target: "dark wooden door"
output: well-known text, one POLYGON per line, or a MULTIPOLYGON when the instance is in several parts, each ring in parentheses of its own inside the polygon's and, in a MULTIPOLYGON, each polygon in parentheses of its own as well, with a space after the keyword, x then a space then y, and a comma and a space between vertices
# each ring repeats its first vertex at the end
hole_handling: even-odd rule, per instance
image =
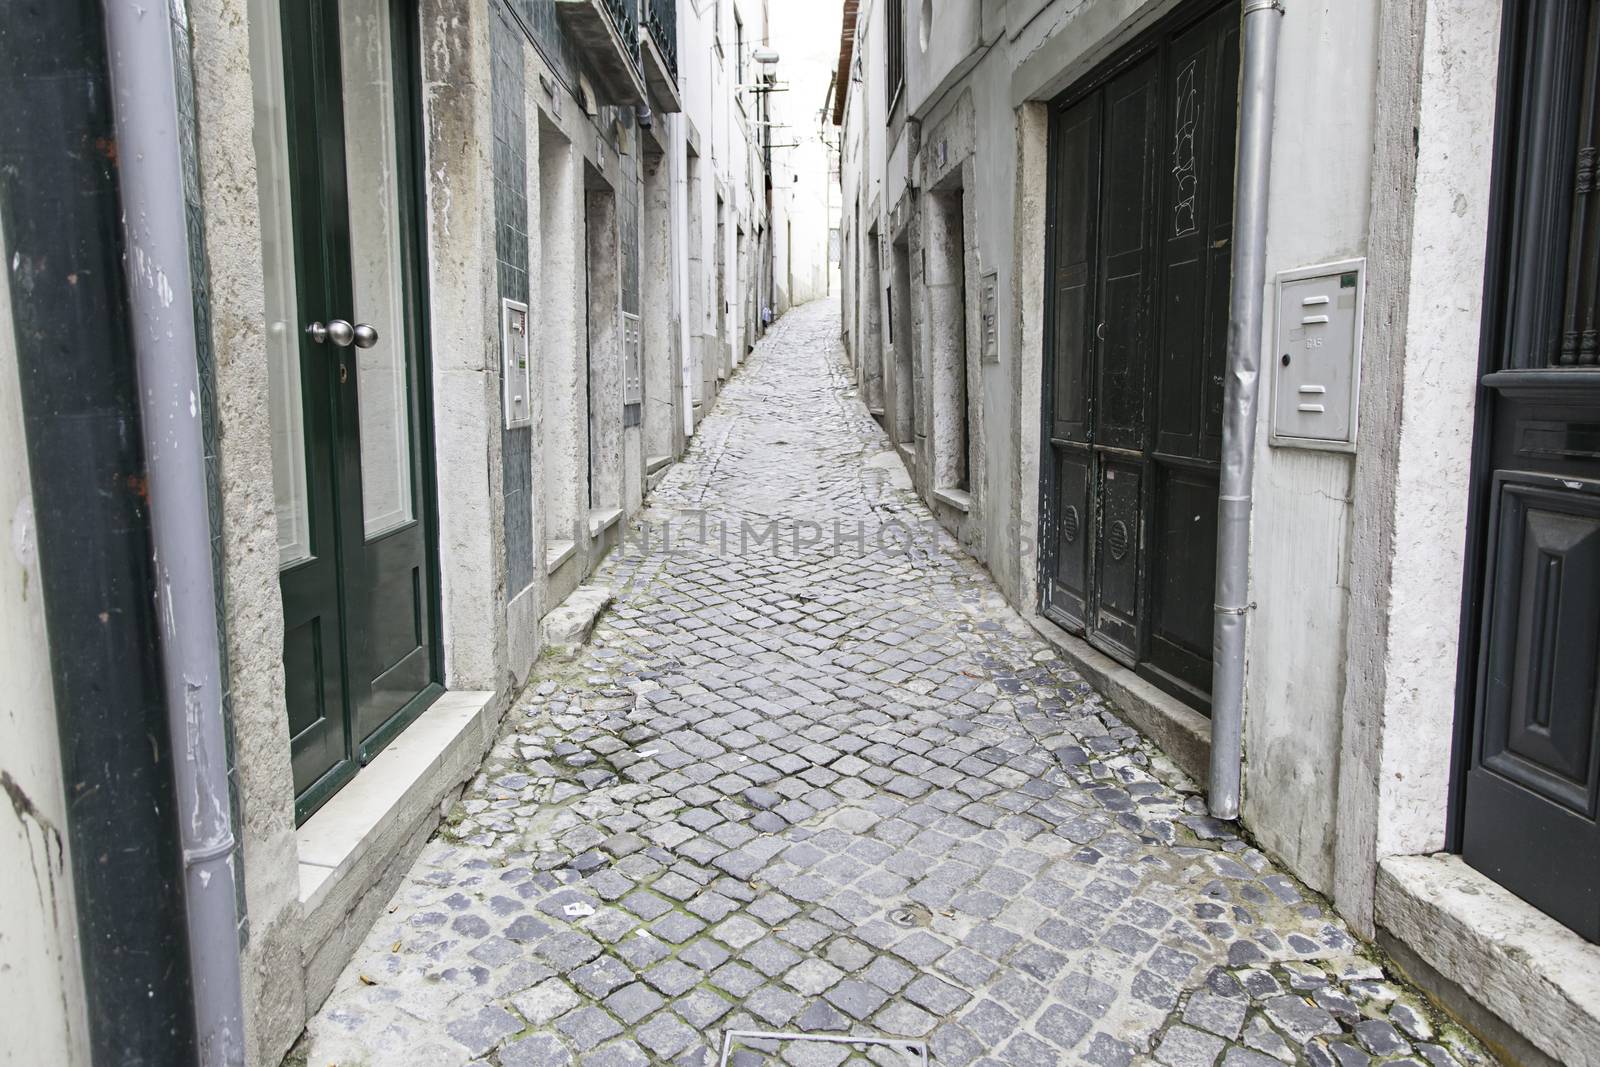
POLYGON ((1042 471, 1041 601, 1045 614, 1202 709, 1208 705, 1216 498, 1232 218, 1234 131, 1238 78, 1237 3, 1208 9, 1186 8, 1057 102, 1052 118, 1048 317, 1051 324, 1044 399, 1047 444, 1042 471))
POLYGON ((1456 841, 1467 862, 1589 939, 1600 940, 1600 342, 1600 195, 1596 189, 1596 155, 1600 145, 1600 3, 1595 0, 1533 0, 1505 6, 1492 217, 1466 605, 1464 610, 1456 841))
POLYGON ((287 173, 292 206, 294 301, 298 315, 300 420, 275 432, 303 434, 305 549, 285 560, 279 575, 285 617, 284 666, 298 817, 303 820, 441 692, 438 656, 425 382, 413 137, 417 115, 411 21, 399 0, 284 0, 281 27, 287 173))

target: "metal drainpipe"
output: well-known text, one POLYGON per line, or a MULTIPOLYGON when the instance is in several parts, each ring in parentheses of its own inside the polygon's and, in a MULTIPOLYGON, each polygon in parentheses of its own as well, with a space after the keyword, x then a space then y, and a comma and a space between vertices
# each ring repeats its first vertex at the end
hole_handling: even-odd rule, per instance
POLYGON ((1218 549, 1215 602, 1212 731, 1210 755, 1209 810, 1218 819, 1236 820, 1240 812, 1245 654, 1249 602, 1250 528, 1265 278, 1265 254, 1277 53, 1283 5, 1277 0, 1246 0, 1243 9, 1243 65, 1237 158, 1235 223, 1218 517, 1218 549))
POLYGON ((180 52, 189 48, 186 22, 163 2, 151 8, 115 2, 104 5, 125 231, 123 250, 142 410, 167 716, 172 745, 199 1063, 204 1067, 242 1067, 244 1062, 239 942, 225 728, 222 704, 223 675, 215 589, 200 396, 197 331, 189 234, 184 132, 193 131, 193 116, 179 106, 180 52))
MULTIPOLYGON (((108 84, 105 28, 98 0, 14 0, 0 17, 0 208, 9 252, 3 268, 11 296, 18 371, 65 796, 91 1061, 132 1067, 172 1067, 194 1062, 193 1013, 156 615, 138 393, 119 243, 118 153, 108 84)), ((6 1028, 21 1033, 29 1021, 15 1018, 6 1028)))

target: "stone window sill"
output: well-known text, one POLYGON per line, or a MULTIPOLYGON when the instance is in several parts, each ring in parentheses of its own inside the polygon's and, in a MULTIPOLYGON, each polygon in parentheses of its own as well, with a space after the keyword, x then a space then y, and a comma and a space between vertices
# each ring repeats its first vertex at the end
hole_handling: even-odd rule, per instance
POLYGON ((576 554, 576 542, 571 540, 560 540, 547 543, 545 555, 546 574, 554 574, 564 564, 576 554))
POLYGON ((599 537, 602 533, 618 523, 623 515, 623 510, 619 508, 590 510, 588 517, 588 527, 591 538, 599 537))
POLYGON ((934 500, 965 514, 971 512, 971 496, 969 492, 951 488, 940 488, 933 491, 934 500))

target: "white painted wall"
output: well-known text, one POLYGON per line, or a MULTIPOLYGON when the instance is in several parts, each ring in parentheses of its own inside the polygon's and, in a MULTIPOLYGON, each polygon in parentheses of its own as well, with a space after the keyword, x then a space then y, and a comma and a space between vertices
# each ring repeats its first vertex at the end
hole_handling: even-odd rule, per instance
MULTIPOLYGON (((691 125, 699 144, 699 233, 688 232, 693 213, 685 209, 685 275, 692 249, 698 249, 703 300, 697 302, 701 313, 687 326, 687 352, 698 345, 702 360, 719 360, 725 374, 742 355, 743 310, 749 299, 738 269, 736 234, 742 224, 753 245, 756 228, 765 224, 766 209, 756 145, 758 134, 750 95, 736 92, 734 12, 742 19, 747 52, 758 46, 765 32, 764 5, 747 0, 683 0, 679 4, 679 85, 684 111, 672 121, 691 125), (716 197, 720 191, 725 199, 724 253, 726 270, 722 292, 715 292, 717 219, 716 197), (724 332, 716 334, 718 301, 727 307, 724 332)), ((754 64, 747 61, 746 79, 754 79, 754 64)), ((685 200, 691 193, 685 175, 683 186, 685 200)), ((715 383, 715 370, 702 372, 715 383)))
MULTIPOLYGON (((22 1067, 44 1064, 78 1067, 88 1064, 87 1030, 59 748, 20 399, 8 284, 0 279, 0 456, 0 528, 5 538, 0 560, 0 673, 7 681, 0 695, 0 925, 0 1001, 12 1023, 0 1035, 0 1064, 22 1067)), ((0 262, 10 263, 0 234, 0 262)))
POLYGON ((1246 704, 1245 818, 1268 849, 1281 855, 1311 887, 1327 892, 1332 886, 1337 777, 1342 712, 1353 456, 1268 445, 1276 300, 1272 277, 1280 271, 1366 254, 1378 4, 1365 0, 1336 4, 1298 4, 1282 22, 1268 226, 1266 302, 1252 538, 1252 598, 1257 607, 1250 620, 1246 704))

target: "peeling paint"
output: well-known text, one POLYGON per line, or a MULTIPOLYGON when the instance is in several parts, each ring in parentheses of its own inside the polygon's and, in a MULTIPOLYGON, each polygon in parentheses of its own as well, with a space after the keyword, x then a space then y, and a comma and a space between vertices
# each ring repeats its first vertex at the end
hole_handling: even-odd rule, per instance
POLYGON ((37 548, 33 505, 31 496, 23 499, 19 502, 13 514, 11 524, 11 544, 14 557, 29 572, 35 567, 37 556, 37 548))

